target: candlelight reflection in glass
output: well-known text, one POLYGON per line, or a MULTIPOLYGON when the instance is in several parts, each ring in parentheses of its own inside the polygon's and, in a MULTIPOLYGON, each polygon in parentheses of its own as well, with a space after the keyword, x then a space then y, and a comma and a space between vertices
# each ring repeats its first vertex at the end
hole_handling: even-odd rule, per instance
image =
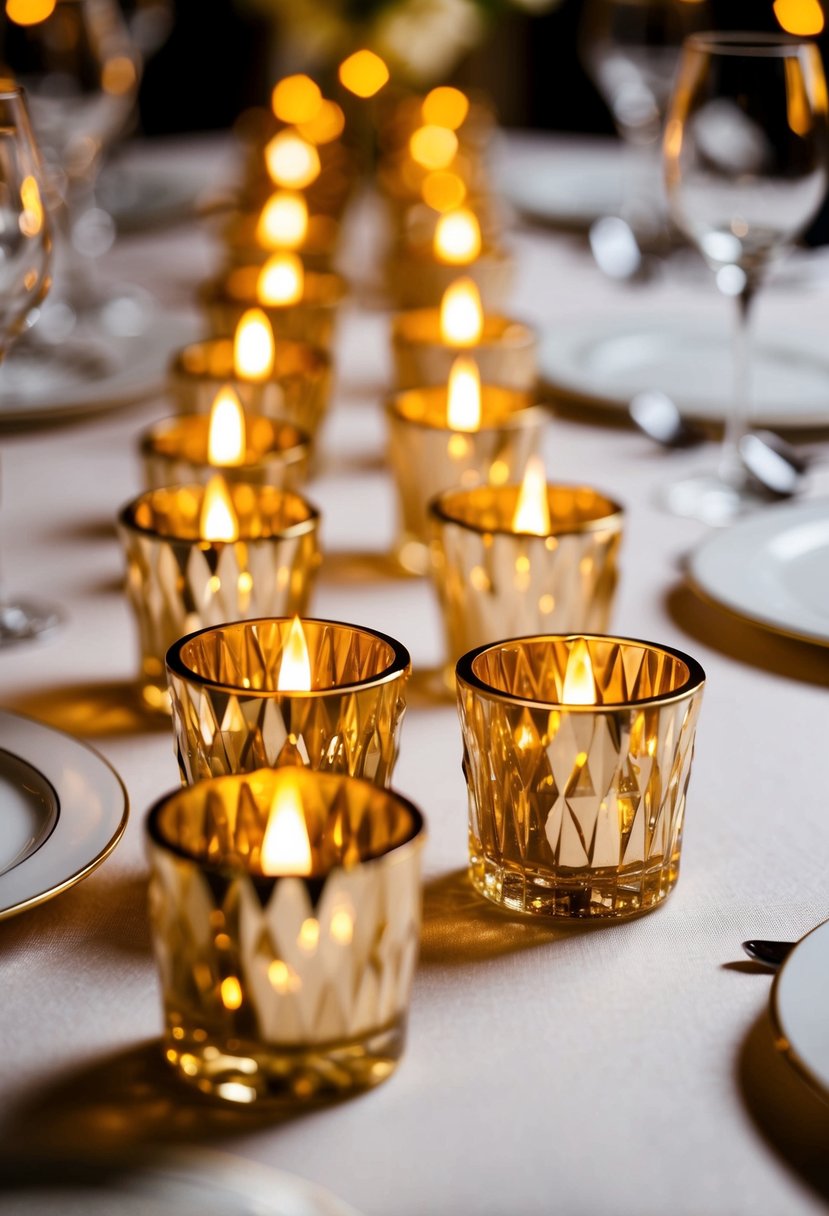
POLYGON ((539 450, 545 418, 544 410, 533 404, 532 394, 481 383, 476 362, 470 356, 456 355, 446 387, 423 387, 398 393, 388 402, 389 458, 397 486, 400 524, 396 552, 399 562, 409 573, 424 574, 429 570, 429 500, 452 485, 466 487, 487 482, 502 485, 521 478, 529 458, 539 450))
POLYGON ((458 704, 464 740, 464 769, 469 791, 470 877, 481 895, 512 910, 545 917, 620 918, 654 907, 668 895, 678 879, 684 814, 705 672, 693 658, 666 646, 614 636, 558 634, 519 638, 485 645, 464 655, 457 664, 458 704))
POLYGON ((262 308, 251 308, 243 313, 232 338, 212 338, 190 344, 179 352, 171 368, 170 387, 182 413, 208 413, 220 388, 228 384, 238 396, 247 415, 260 415, 289 421, 314 438, 328 404, 331 375, 331 360, 326 352, 307 343, 285 339, 275 343, 272 325, 262 308))
POLYGON ((325 1100, 372 1087, 391 1076, 404 1049, 409 994, 418 951, 421 904, 419 864, 425 829, 420 811, 402 797, 348 776, 285 767, 208 780, 169 795, 151 808, 145 829, 150 863, 150 914, 164 1003, 166 1059, 182 1080, 213 1096, 246 1105, 267 1098, 296 1103, 325 1100))
POLYGON ((602 633, 608 627, 617 580, 617 557, 622 535, 623 508, 590 486, 548 485, 540 458, 530 458, 522 483, 446 490, 430 503, 432 530, 432 572, 442 609, 450 664, 446 672, 448 686, 454 688, 455 661, 468 650, 500 638, 565 629, 602 633))
POLYGON ((179 764, 184 782, 275 765, 300 765, 366 778, 379 785, 389 785, 398 750, 400 728, 405 709, 405 688, 411 671, 409 653, 397 641, 373 630, 336 622, 283 617, 228 623, 175 641, 166 657, 179 764))
POLYGON ((298 494, 242 483, 228 485, 218 473, 207 485, 174 486, 148 491, 126 505, 118 517, 118 528, 127 561, 127 591, 138 625, 141 656, 142 699, 148 708, 169 713, 170 706, 165 674, 165 653, 175 640, 204 626, 228 620, 305 611, 320 559, 317 540, 319 512, 298 494))
POLYGON ((465 276, 454 279, 442 296, 440 308, 414 309, 397 314, 391 323, 396 386, 402 389, 446 383, 454 359, 460 351, 469 351, 474 357, 484 383, 528 391, 535 387, 537 372, 537 345, 535 333, 529 326, 509 318, 484 312, 478 287, 470 277, 465 276))
POLYGON ((143 434, 140 444, 146 485, 151 488, 192 483, 206 483, 220 468, 226 482, 242 481, 255 485, 271 485, 281 489, 298 489, 307 477, 310 448, 310 438, 292 424, 259 416, 246 418, 237 394, 226 384, 216 394, 209 414, 191 414, 162 420, 143 434))
POLYGON ((267 317, 276 340, 288 339, 306 342, 323 349, 329 349, 332 341, 337 308, 345 296, 345 282, 337 273, 306 270, 302 259, 291 250, 273 252, 264 263, 232 268, 222 279, 209 282, 199 294, 214 332, 219 335, 234 332, 248 308, 260 308, 267 317))

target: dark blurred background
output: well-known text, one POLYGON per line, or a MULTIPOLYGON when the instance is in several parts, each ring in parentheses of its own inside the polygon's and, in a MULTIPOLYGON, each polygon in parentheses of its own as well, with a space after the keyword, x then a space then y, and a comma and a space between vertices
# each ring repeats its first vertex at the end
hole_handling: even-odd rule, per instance
MULTIPOLYGON (((271 83, 270 66, 275 48, 269 23, 261 12, 236 0, 175 0, 175 23, 170 37, 147 63, 140 96, 141 128, 146 135, 215 129, 229 126, 243 108, 266 101, 271 83)), ((485 44, 471 54, 454 75, 453 83, 486 90, 492 96, 504 125, 564 131, 611 133, 613 129, 608 110, 581 68, 575 47, 583 0, 563 0, 550 11, 536 16, 512 9, 497 19, 485 44)), ((721 28, 778 30, 771 0, 710 0, 714 25, 721 28)))

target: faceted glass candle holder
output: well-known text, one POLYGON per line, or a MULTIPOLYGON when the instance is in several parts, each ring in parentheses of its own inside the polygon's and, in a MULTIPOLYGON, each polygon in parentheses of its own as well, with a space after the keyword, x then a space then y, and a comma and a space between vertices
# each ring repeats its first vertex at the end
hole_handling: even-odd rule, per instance
POLYGON ((455 661, 463 654, 489 641, 526 634, 567 630, 603 633, 608 627, 617 580, 617 557, 622 535, 623 508, 590 486, 548 485, 546 495, 552 528, 547 536, 519 533, 512 528, 521 487, 484 485, 467 490, 447 490, 429 504, 432 524, 432 572, 442 609, 451 664, 447 671, 447 683, 453 688, 455 661))
POLYGON ((389 458, 397 486, 399 506, 399 527, 395 553, 402 567, 412 574, 426 574, 429 569, 430 525, 428 507, 430 500, 446 488, 492 482, 501 484, 520 481, 529 458, 539 452, 546 415, 542 408, 534 405, 531 394, 484 384, 481 394, 481 425, 476 431, 455 431, 447 428, 447 387, 428 387, 398 393, 388 402, 389 458))
POLYGON ((288 618, 233 622, 180 639, 169 649, 167 664, 179 764, 184 783, 274 765, 302 765, 364 778, 387 787, 398 753, 400 728, 405 710, 405 690, 411 669, 408 651, 393 639, 368 629, 332 621, 302 620, 302 627, 308 651, 311 687, 306 691, 280 691, 278 684, 293 621, 288 618))
POLYGON ((142 699, 149 709, 170 712, 164 657, 173 641, 200 628, 224 621, 277 613, 302 613, 306 609, 320 560, 317 536, 320 514, 301 496, 267 486, 229 485, 228 490, 238 522, 237 541, 206 541, 198 533, 206 488, 196 484, 152 490, 131 501, 119 514, 118 528, 127 561, 127 591, 137 622, 140 642, 142 699))
POLYGON ((201 293, 201 300, 214 333, 220 335, 233 334, 243 314, 250 308, 259 308, 267 315, 277 342, 286 339, 308 343, 323 350, 331 349, 337 310, 345 295, 345 282, 338 273, 305 272, 302 298, 294 303, 278 306, 260 302, 257 289, 261 265, 246 265, 230 270, 224 279, 206 284, 201 293))
POLYGON ((418 950, 421 904, 419 863, 425 830, 420 812, 404 798, 347 776, 292 769, 265 769, 250 774, 213 779, 171 794, 150 809, 146 831, 150 865, 150 916, 163 996, 165 1057, 182 1080, 210 1095, 244 1104, 273 1098, 293 1105, 339 1097, 375 1086, 392 1074, 403 1051, 410 990, 418 950), (288 785, 301 804, 314 868, 308 876, 263 874, 263 845, 268 823, 288 785))
POLYGON ((146 486, 150 488, 196 483, 204 484, 219 471, 227 483, 243 481, 253 485, 269 485, 289 491, 300 487, 307 478, 311 444, 308 436, 293 424, 256 415, 246 418, 246 449, 243 462, 238 465, 217 467, 208 462, 210 416, 205 413, 168 418, 156 424, 141 437, 140 445, 146 486))
POLYGON ((705 672, 694 659, 668 647, 625 638, 593 635, 547 635, 497 642, 465 654, 457 664, 458 703, 464 741, 464 769, 469 791, 470 876, 481 895, 512 910, 544 917, 620 919, 656 906, 670 893, 678 878, 685 807, 705 672), (583 674, 587 655, 594 704, 571 703, 582 698, 569 688, 573 662, 583 674))
POLYGON ((276 342, 274 368, 270 378, 263 381, 246 380, 236 375, 234 368, 233 339, 229 338, 213 338, 190 344, 179 352, 174 360, 170 374, 170 389, 182 414, 208 413, 220 389, 228 384, 236 392, 247 415, 260 415, 289 421, 314 438, 328 405, 331 382, 331 360, 326 352, 303 342, 283 340, 276 342))
MULTIPOLYGON (((441 336, 440 313, 439 308, 416 308, 397 314, 392 322, 392 341, 396 387, 402 390, 411 388, 446 384, 452 365, 459 354, 466 354, 474 359, 479 369, 482 382, 522 391, 534 391, 537 378, 537 340, 535 332, 527 325, 500 315, 485 314, 480 341, 467 349, 448 344, 441 336)), ((458 268, 454 268, 454 278, 458 278, 458 268)))
POLYGON ((494 309, 504 306, 510 295, 515 275, 515 259, 508 251, 495 247, 485 247, 472 263, 461 265, 438 261, 429 247, 410 249, 404 246, 391 254, 386 263, 386 283, 388 292, 395 307, 412 310, 427 309, 439 303, 446 289, 462 275, 474 280, 485 308, 494 309))

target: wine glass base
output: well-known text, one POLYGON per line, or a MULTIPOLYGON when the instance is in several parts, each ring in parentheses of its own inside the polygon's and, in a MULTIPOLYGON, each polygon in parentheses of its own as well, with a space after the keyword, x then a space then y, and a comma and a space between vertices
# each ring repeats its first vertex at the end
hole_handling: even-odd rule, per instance
POLYGON ((0 602, 0 648, 9 646, 47 634, 59 626, 63 619, 61 612, 48 604, 25 600, 0 602))
POLYGON ((768 505, 769 499, 752 490, 750 486, 728 482, 715 473, 708 473, 685 478, 666 486, 660 493, 661 504, 673 515, 696 519, 711 526, 727 526, 739 518, 752 513, 764 505, 768 505))

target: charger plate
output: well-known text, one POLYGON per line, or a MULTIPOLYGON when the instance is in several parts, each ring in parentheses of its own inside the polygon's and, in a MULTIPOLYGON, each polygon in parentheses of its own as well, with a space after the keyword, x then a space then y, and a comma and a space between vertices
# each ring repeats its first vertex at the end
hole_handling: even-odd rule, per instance
POLYGON ((35 721, 0 710, 0 919, 9 917, 53 897, 83 879, 112 852, 125 830, 128 814, 128 801, 123 782, 111 766, 93 749, 71 737, 35 721))
POLYGON ((829 1101, 829 920, 818 926, 802 939, 785 961, 773 984, 771 995, 771 1014, 777 1033, 778 1045, 792 1065, 821 1096, 829 1101))

